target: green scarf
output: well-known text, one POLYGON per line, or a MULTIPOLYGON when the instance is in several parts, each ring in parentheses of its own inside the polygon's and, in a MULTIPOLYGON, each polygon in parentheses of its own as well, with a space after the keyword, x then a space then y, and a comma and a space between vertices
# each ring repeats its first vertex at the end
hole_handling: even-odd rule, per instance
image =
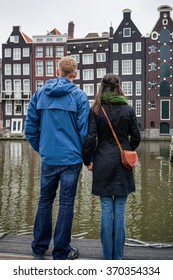
POLYGON ((117 103, 124 104, 128 104, 127 100, 124 96, 120 95, 116 95, 110 92, 111 93, 106 93, 108 92, 104 93, 103 92, 102 99, 102 103, 113 103, 113 104, 117 103))

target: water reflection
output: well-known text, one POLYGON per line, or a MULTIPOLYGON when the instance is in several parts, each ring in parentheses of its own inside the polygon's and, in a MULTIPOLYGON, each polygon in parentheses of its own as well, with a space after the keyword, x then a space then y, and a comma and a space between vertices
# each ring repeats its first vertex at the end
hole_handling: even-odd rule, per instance
MULTIPOLYGON (((136 192, 129 196, 127 207, 127 237, 142 240, 160 242, 173 242, 173 191, 172 187, 173 177, 172 170, 173 166, 169 159, 169 142, 142 142, 138 150, 140 160, 140 164, 135 168, 134 172, 136 184, 136 192)), ((6 232, 18 234, 32 234, 33 225, 39 192, 40 160, 38 156, 26 141, 0 141, 0 232, 6 232)), ((91 173, 84 167, 81 172, 78 189, 75 207, 75 217, 73 225, 73 236, 79 238, 99 238, 100 203, 99 198, 91 195, 91 173)), ((53 215, 53 223, 56 219, 58 204, 58 195, 54 204, 53 215)))

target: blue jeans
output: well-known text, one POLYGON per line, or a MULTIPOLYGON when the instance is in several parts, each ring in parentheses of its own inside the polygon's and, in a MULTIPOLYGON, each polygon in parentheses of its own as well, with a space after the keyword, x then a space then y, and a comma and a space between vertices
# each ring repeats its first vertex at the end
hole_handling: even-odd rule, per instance
POLYGON ((41 170, 41 186, 40 195, 37 212, 34 225, 34 240, 32 241, 32 245, 33 253, 38 256, 42 256, 48 248, 52 237, 52 208, 59 182, 60 181, 59 209, 58 215, 54 232, 54 248, 52 254, 54 259, 66 259, 71 249, 70 243, 71 241, 71 234, 72 224, 74 212, 74 203, 76 194, 78 179, 82 165, 82 163, 66 166, 52 166, 42 163, 41 170))
POLYGON ((112 196, 109 196, 105 197, 100 197, 101 205, 101 225, 100 233, 102 245, 103 255, 103 259, 108 260, 121 260, 123 257, 124 250, 125 236, 125 210, 127 198, 127 196, 116 197, 112 196))

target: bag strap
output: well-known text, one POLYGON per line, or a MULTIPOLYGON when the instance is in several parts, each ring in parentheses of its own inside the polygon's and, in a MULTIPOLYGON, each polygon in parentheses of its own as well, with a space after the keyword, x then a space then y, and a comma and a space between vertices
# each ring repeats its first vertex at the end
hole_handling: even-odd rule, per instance
POLYGON ((115 139, 115 141, 116 141, 121 153, 123 153, 123 150, 119 141, 116 134, 110 121, 107 114, 106 113, 106 112, 102 106, 101 105, 101 109, 106 118, 107 121, 109 126, 110 126, 110 128, 115 139))

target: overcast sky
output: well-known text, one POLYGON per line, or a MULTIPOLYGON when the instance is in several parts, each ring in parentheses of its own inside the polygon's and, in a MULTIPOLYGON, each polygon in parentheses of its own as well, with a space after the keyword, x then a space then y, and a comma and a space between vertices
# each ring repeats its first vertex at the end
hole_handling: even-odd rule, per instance
MULTIPOLYGON (((56 27, 62 34, 67 33, 68 22, 73 21, 75 25, 75 30, 74 35, 76 38, 80 37, 84 37, 90 32, 98 32, 100 36, 102 32, 108 31, 111 24, 115 31, 123 18, 122 10, 127 8, 132 11, 131 18, 144 37, 146 34, 151 32, 159 17, 158 7, 162 5, 169 5, 173 7, 173 0, 96 0, 68 0, 64 1, 52 0, 47 1, 41 0, 2 0, 0 7, 0 57, 2 57, 1 50, 1 44, 6 42, 11 33, 14 26, 21 26, 21 31, 23 32, 31 38, 34 35, 44 35, 56 27)), ((170 15, 173 19, 173 10, 170 15)))

